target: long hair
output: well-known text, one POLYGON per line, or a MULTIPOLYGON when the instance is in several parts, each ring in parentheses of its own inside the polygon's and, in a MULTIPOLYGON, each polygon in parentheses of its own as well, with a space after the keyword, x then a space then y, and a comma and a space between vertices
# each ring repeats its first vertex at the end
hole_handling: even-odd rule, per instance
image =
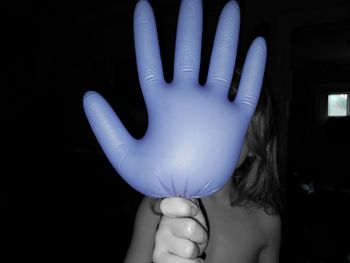
MULTIPOLYGON (((268 214, 275 214, 280 212, 282 208, 280 180, 279 178, 277 154, 278 150, 278 143, 276 119, 274 113, 274 104, 266 86, 263 85, 257 106, 246 135, 245 143, 248 149, 249 153, 246 159, 239 168, 235 170, 232 182, 234 185, 231 196, 231 205, 244 205, 250 203, 263 207, 268 214)), ((231 97, 234 97, 237 90, 237 86, 240 76, 240 71, 236 69, 230 93, 231 97)))

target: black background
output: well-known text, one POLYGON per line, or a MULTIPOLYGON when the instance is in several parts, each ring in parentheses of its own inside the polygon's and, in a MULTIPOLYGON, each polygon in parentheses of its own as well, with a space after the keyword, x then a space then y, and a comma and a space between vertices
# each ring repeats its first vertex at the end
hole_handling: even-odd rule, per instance
MULTIPOLYGON (((141 137, 147 128, 147 114, 141 94, 137 76, 133 42, 132 17, 136 1, 124 1, 104 2, 16 2, 6 3, 2 20, 2 60, 4 76, 1 80, 1 115, 2 151, 1 194, 3 239, 6 245, 4 250, 13 259, 20 258, 50 261, 54 259, 96 259, 102 262, 121 262, 129 243, 134 216, 141 195, 132 189, 118 176, 102 153, 86 121, 82 107, 82 96, 88 90, 96 90, 104 95, 135 137, 141 137)), ((253 37, 259 34, 265 36, 270 48, 267 74, 271 81, 274 95, 278 102, 282 141, 281 154, 282 177, 286 191, 281 262, 344 262, 350 248, 346 238, 349 233, 347 210, 349 206, 349 182, 348 175, 349 119, 321 123, 315 111, 317 104, 313 99, 320 84, 350 83, 349 60, 350 24, 343 14, 349 11, 349 1, 308 1, 262 2, 251 0, 240 0, 242 23, 238 62, 242 61, 244 53, 253 37), (301 183, 315 181, 316 191, 311 196, 301 189, 301 183), (276 73, 280 68, 291 73, 290 83, 276 73), (286 24, 290 25, 287 42, 281 35, 286 24), (288 53, 289 61, 280 59, 285 49, 288 53), (335 10, 342 10, 338 20, 335 10)), ((166 78, 171 81, 177 13, 180 1, 155 1, 150 1, 155 11, 166 78)), ((205 81, 206 69, 217 18, 225 1, 204 1, 203 63, 200 80, 205 81)))

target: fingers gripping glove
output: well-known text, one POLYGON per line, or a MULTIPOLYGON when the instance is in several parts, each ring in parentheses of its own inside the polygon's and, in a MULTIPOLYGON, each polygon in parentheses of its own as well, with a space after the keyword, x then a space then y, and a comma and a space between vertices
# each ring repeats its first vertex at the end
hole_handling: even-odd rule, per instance
POLYGON ((262 84, 266 59, 266 45, 264 39, 259 37, 254 40, 247 53, 237 94, 234 101, 228 100, 228 92, 231 82, 235 63, 240 23, 240 13, 238 4, 230 0, 224 7, 220 16, 209 66, 207 81, 204 87, 198 83, 200 64, 202 29, 202 0, 182 0, 178 21, 173 82, 167 83, 164 79, 154 15, 150 4, 144 0, 140 0, 135 8, 134 19, 134 33, 138 75, 148 114, 148 128, 143 138, 137 140, 131 136, 112 109, 102 96, 93 91, 88 91, 83 99, 86 116, 105 154, 115 169, 130 186, 145 195, 157 198, 175 196, 190 198, 199 198, 213 194, 224 186, 234 171, 249 124, 256 107, 262 84))

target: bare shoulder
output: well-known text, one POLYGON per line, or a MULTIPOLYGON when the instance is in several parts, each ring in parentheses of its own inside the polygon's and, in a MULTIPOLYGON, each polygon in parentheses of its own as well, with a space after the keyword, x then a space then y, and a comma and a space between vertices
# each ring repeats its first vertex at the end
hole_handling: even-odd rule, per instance
POLYGON ((262 228, 269 239, 274 238, 275 238, 280 235, 281 227, 281 218, 279 214, 268 214, 264 209, 260 209, 263 211, 260 211, 261 217, 260 223, 261 223, 262 228))
POLYGON ((262 207, 258 212, 259 216, 259 224, 262 232, 266 238, 266 243, 265 247, 261 251, 259 257, 259 262, 261 263, 268 262, 272 263, 279 262, 280 243, 281 239, 281 218, 279 214, 270 214, 266 212, 262 207))
POLYGON ((267 212, 265 208, 259 206, 254 203, 249 203, 244 207, 245 213, 246 214, 250 216, 253 216, 255 222, 257 222, 261 228, 267 234, 271 234, 271 230, 273 232, 279 231, 281 227, 281 218, 279 214, 277 213, 273 213, 267 212))
POLYGON ((129 248, 125 258, 124 263, 135 262, 147 262, 147 263, 152 261, 152 256, 154 244, 154 239, 155 233, 160 217, 160 216, 154 213, 152 207, 154 203, 154 199, 148 197, 144 197, 141 202, 138 208, 135 219, 133 233, 129 248))

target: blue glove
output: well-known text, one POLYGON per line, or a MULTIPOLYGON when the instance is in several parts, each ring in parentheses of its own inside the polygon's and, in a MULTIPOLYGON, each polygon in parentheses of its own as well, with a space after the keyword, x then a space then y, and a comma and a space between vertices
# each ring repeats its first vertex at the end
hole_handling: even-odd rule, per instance
POLYGON ((168 83, 164 80, 155 20, 152 8, 146 0, 140 0, 137 4, 134 15, 134 33, 138 74, 148 113, 148 128, 143 138, 138 140, 131 136, 107 102, 97 92, 89 91, 84 95, 84 109, 89 122, 104 152, 113 166, 128 184, 141 193, 148 196, 158 198, 177 196, 188 198, 201 198, 212 194, 221 189, 232 175, 242 147, 247 129, 256 107, 262 84, 266 59, 266 44, 264 39, 259 37, 254 40, 249 50, 245 61, 237 94, 233 102, 227 99, 234 69, 239 34, 240 14, 238 3, 229 0, 222 11, 216 33, 206 84, 202 86, 198 83, 200 66, 202 29, 202 0, 182 0, 178 22, 173 82, 168 83))

